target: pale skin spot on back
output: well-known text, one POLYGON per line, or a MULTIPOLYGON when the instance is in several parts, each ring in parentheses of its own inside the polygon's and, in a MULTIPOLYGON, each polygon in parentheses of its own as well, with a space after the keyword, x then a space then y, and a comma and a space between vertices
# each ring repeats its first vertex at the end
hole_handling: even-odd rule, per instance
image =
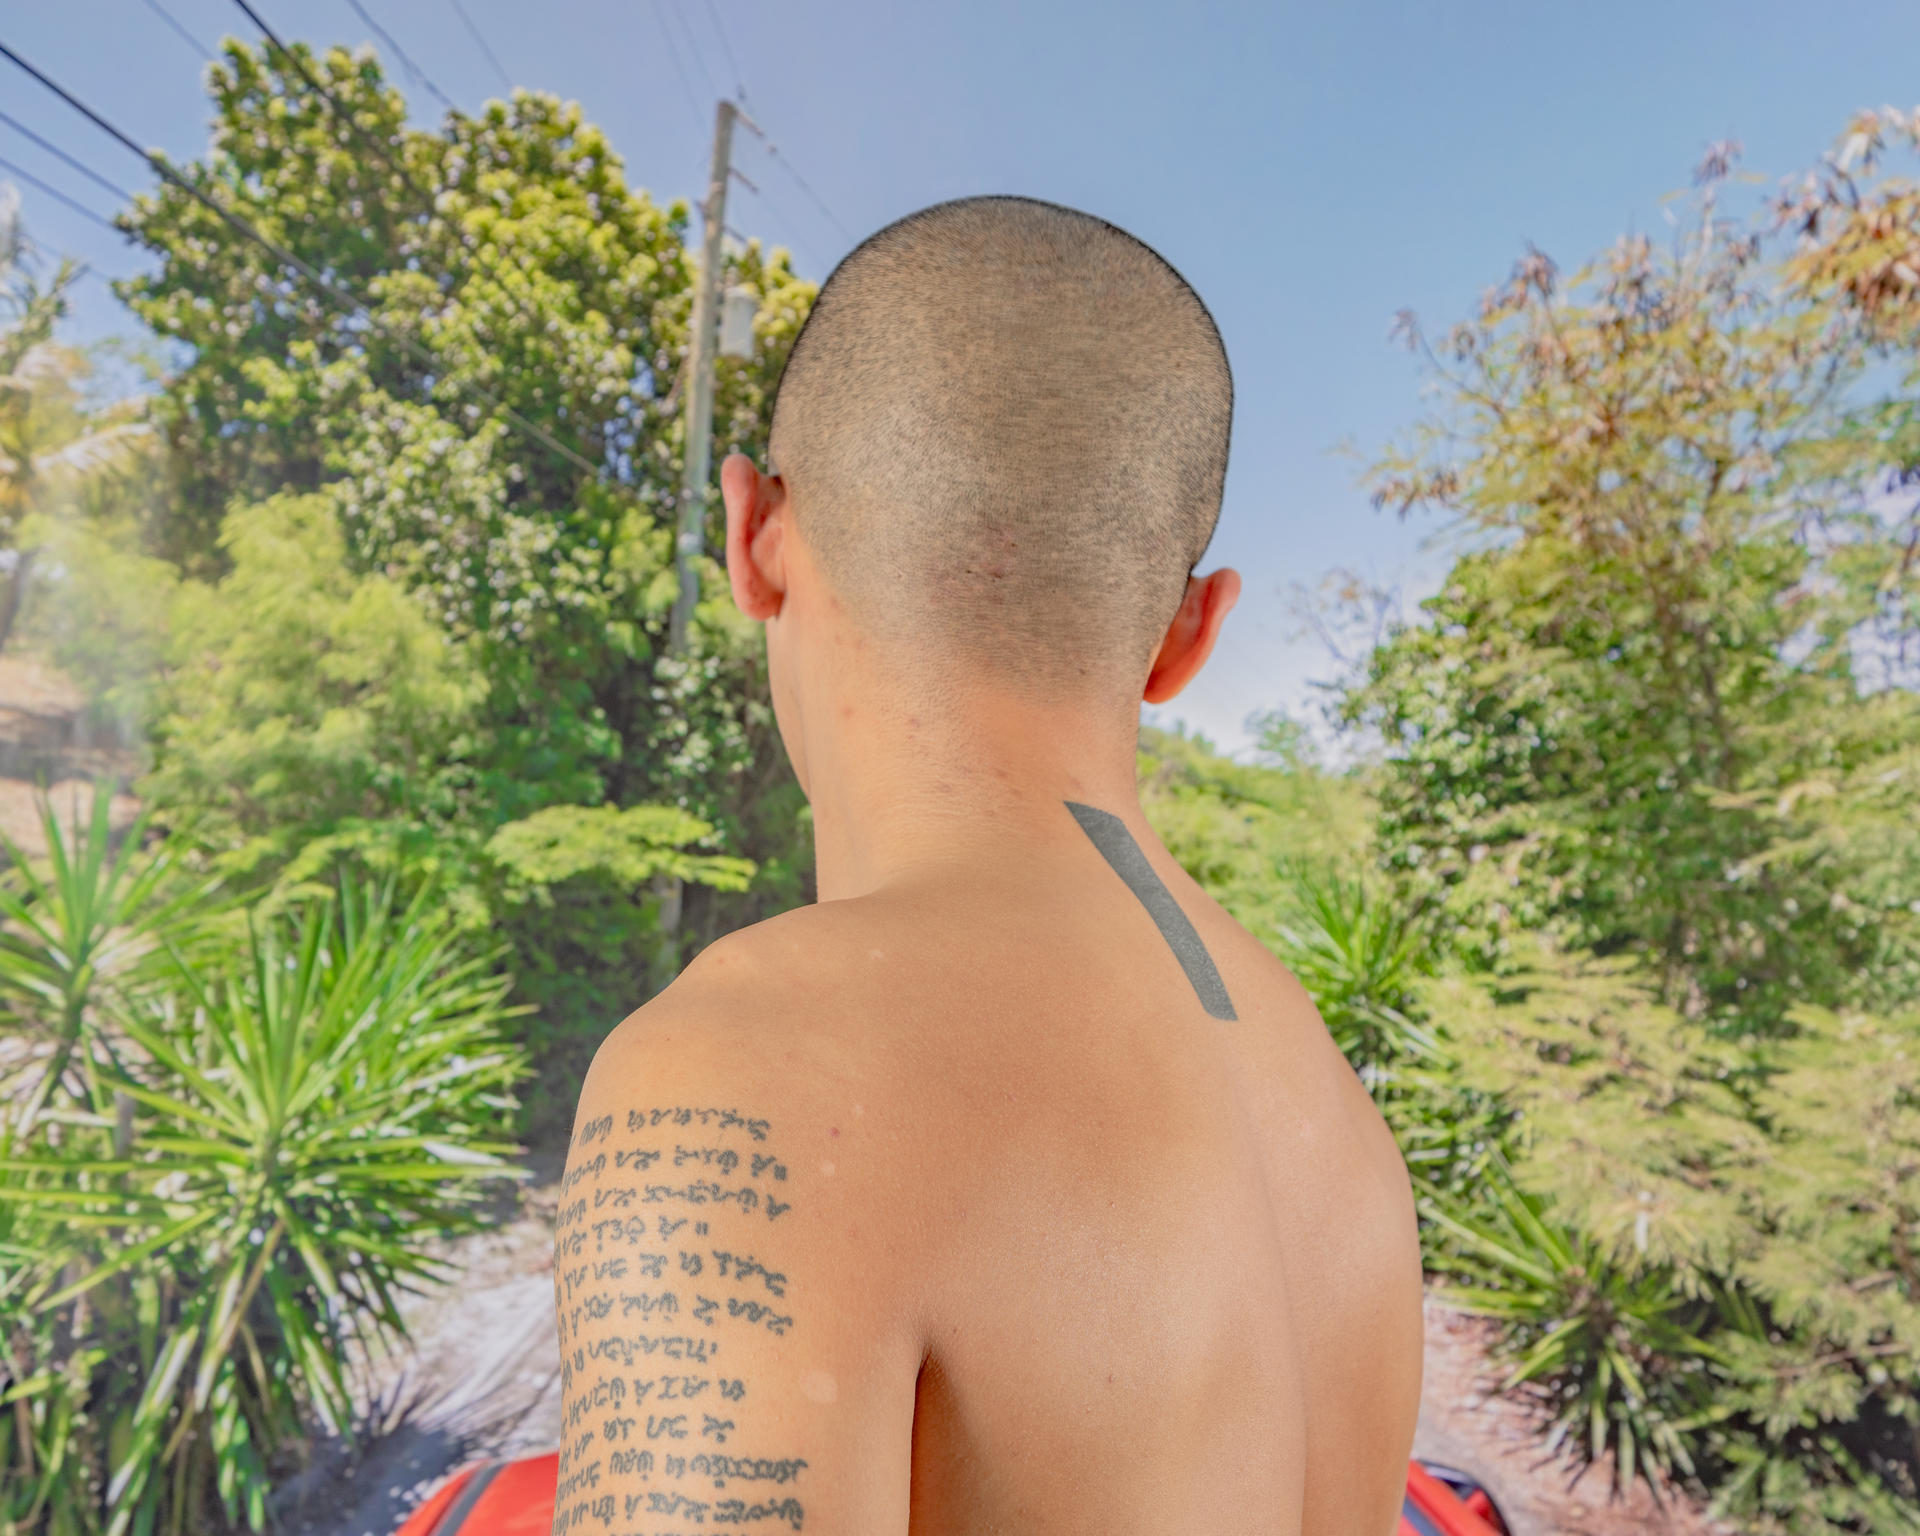
POLYGON ((836 1165, 832 1160, 823 1160, 820 1165, 820 1169, 824 1176, 831 1176, 835 1173, 836 1165))
POLYGON ((803 1374, 800 1385, 802 1393, 811 1401, 822 1404, 831 1404, 837 1399, 837 1383, 830 1373, 815 1369, 803 1374))

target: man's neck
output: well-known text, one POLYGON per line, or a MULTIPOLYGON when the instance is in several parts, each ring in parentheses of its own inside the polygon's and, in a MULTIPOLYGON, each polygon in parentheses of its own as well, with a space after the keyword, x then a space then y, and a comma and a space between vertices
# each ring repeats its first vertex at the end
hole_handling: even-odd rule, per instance
POLYGON ((1054 855, 1071 858, 1085 852, 1086 837, 1063 802, 1076 801, 1111 811, 1143 833, 1135 777, 1138 722, 999 698, 944 712, 845 703, 834 711, 833 730, 810 731, 806 744, 808 789, 813 811, 819 901, 829 902, 940 880, 1014 880, 1054 855))

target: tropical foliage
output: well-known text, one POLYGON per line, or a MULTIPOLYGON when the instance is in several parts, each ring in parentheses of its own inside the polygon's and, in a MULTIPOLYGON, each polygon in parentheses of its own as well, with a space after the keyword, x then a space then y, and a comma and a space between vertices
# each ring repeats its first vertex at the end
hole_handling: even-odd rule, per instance
POLYGON ((18 1527, 103 1531, 206 1530, 216 1500, 227 1518, 262 1527, 271 1474, 300 1448, 312 1412, 339 1434, 353 1429, 342 1345, 357 1332, 404 1330, 397 1294, 436 1268, 423 1242, 474 1228, 479 1182, 518 1174, 506 1159, 522 1057, 508 1037, 498 954, 463 943, 429 887, 402 906, 391 879, 371 887, 342 868, 335 892, 280 915, 233 914, 179 874, 164 843, 142 849, 139 825, 113 849, 104 792, 89 823, 66 826, 45 806, 46 867, 12 846, 0 981, 47 1024, 41 1039, 18 1035, 0 1188, 0 1230, 10 1258, 0 1308, 9 1347, 5 1392, 20 1431, 0 1452, 0 1511, 18 1527))
POLYGON ((1731 151, 1710 154, 1671 250, 1632 238, 1566 279, 1538 251, 1437 345, 1408 317, 1401 329, 1435 375, 1445 408, 1373 470, 1380 504, 1442 513, 1470 545, 1421 619, 1389 634, 1342 696, 1343 719, 1380 733, 1387 751, 1375 777, 1379 865, 1405 905, 1428 914, 1435 941, 1413 1016, 1429 1021, 1453 1061, 1450 1086, 1498 1106, 1502 1159, 1471 1201, 1430 1193, 1430 1264, 1461 1279, 1460 1299, 1503 1320, 1519 1380, 1541 1384, 1560 1426, 1590 1456, 1612 1449, 1617 1478, 1656 1467, 1692 1480, 1753 1528, 1807 1531, 1916 1527, 1915 1274, 1908 1262, 1909 1053, 1920 1045, 1920 888, 1913 552, 1910 296, 1870 277, 1913 251, 1913 194, 1905 181, 1871 174, 1899 119, 1865 119, 1795 194, 1739 220, 1725 212, 1731 151))

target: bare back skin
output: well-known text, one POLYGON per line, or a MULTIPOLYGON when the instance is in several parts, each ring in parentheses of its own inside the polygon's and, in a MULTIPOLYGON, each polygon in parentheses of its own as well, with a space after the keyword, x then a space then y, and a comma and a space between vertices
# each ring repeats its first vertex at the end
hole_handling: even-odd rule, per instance
POLYGON ((1407 1172, 1383 1122, 1295 980, 1176 865, 1137 802, 1138 707, 1173 699, 1204 664, 1239 589, 1233 570, 1193 576, 1141 679, 1092 676, 1078 689, 1015 688, 979 658, 923 676, 854 620, 798 533, 785 484, 735 453, 721 464, 730 584, 741 613, 766 627, 769 689, 784 746, 812 812, 819 900, 713 943, 604 1042, 583 1085, 555 1237, 563 1409, 554 1536, 684 1536, 695 1529, 881 1536, 1392 1536, 1420 1397, 1422 1282, 1407 1172))
POLYGON ((860 1188, 833 1240, 857 1247, 876 1303, 860 1324, 880 1371, 903 1385, 874 1411, 911 1413, 909 1529, 915 1536, 1271 1534, 1388 1536, 1395 1527, 1420 1392, 1421 1276, 1407 1172, 1384 1124, 1296 980, 1146 835, 1135 845, 1189 923, 1230 1002, 1226 1019, 1210 1013, 1157 918, 1089 840, 1010 859, 1004 871, 956 875, 790 912, 710 946, 670 992, 701 999, 703 1014, 761 1020, 728 1035, 739 1060, 775 1052, 787 1070, 834 1084, 806 1172, 817 1187, 860 1188))

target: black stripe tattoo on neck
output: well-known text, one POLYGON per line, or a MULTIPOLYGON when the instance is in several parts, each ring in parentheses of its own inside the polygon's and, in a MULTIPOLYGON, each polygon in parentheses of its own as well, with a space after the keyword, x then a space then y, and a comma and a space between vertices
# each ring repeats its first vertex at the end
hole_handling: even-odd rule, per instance
POLYGON ((1214 962, 1187 916, 1159 878, 1121 818, 1109 812, 1077 802, 1063 802, 1102 855, 1147 910, 1187 976, 1208 1014, 1223 1021, 1238 1019, 1214 962))

